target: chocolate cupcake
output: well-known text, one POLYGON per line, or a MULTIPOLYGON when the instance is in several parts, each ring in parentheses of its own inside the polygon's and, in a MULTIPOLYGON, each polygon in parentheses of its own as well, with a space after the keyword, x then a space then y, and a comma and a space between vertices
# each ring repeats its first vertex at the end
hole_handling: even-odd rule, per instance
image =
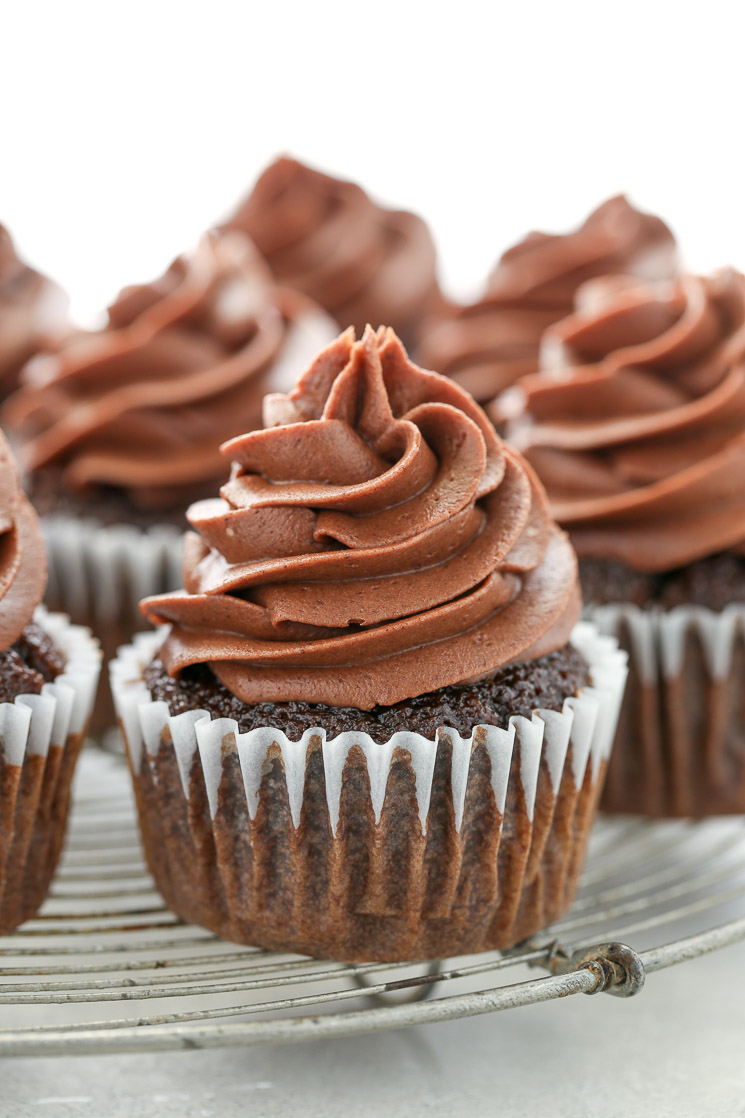
POLYGON ((390 324, 409 344, 416 338, 422 320, 439 305, 435 244, 424 220, 411 213, 385 209, 374 202, 358 185, 331 177, 284 156, 269 166, 226 224, 250 235, 272 270, 277 282, 307 295, 329 311, 342 329, 352 325, 360 334, 367 325, 390 324))
POLYGON ((686 276, 671 283, 651 285, 625 278, 597 280, 580 291, 577 312, 545 334, 542 373, 522 381, 496 403, 497 418, 509 419, 508 434, 545 482, 555 519, 568 530, 579 555, 581 580, 592 619, 605 631, 615 633, 630 653, 630 676, 604 801, 608 810, 676 816, 745 812, 745 720, 742 703, 745 620, 745 277, 729 269, 708 278, 686 276))
POLYGON ((50 280, 21 261, 16 254, 12 240, 6 229, 0 224, 0 402, 16 387, 21 369, 30 358, 52 340, 65 325, 68 301, 61 289, 50 280))
POLYGON ((19 390, 5 403, 3 421, 17 443, 30 497, 41 514, 50 555, 49 604, 103 633, 107 656, 128 638, 139 622, 138 601, 142 596, 178 586, 181 532, 188 503, 215 490, 228 471, 217 447, 224 439, 260 424, 262 395, 293 383, 288 369, 307 359, 335 333, 332 321, 302 295, 275 287, 261 258, 241 233, 208 234, 191 255, 178 258, 161 278, 148 285, 125 289, 108 312, 108 327, 95 333, 70 336, 54 350, 26 366, 19 390))
POLYGON ((72 776, 93 704, 100 665, 100 650, 88 631, 70 625, 66 617, 48 614, 40 605, 46 579, 46 557, 39 520, 23 494, 7 442, 0 436, 0 934, 11 930, 35 913, 46 895, 64 839, 72 776))
POLYGON ((611 198, 592 213, 578 230, 560 236, 533 232, 503 255, 491 276, 481 300, 466 306, 451 305, 430 323, 416 354, 419 363, 451 377, 485 405, 521 376, 537 371, 541 336, 548 327, 572 312, 576 288, 592 277, 621 273, 652 279, 672 278, 676 270, 676 244, 671 232, 661 219, 638 211, 622 196, 611 198))
POLYGON ((157 883, 174 911, 236 941, 347 960, 424 958, 508 946, 557 918, 572 898, 607 761, 626 667, 614 641, 577 622, 579 599, 576 559, 567 539, 550 519, 544 492, 521 457, 500 441, 483 412, 456 384, 412 365, 393 331, 368 329, 360 342, 350 329, 319 355, 292 393, 268 398, 265 429, 241 436, 222 447, 234 470, 219 498, 192 505, 184 555, 184 591, 145 600, 142 610, 153 623, 169 623, 167 632, 141 636, 112 663, 112 684, 131 766, 146 854, 157 883))

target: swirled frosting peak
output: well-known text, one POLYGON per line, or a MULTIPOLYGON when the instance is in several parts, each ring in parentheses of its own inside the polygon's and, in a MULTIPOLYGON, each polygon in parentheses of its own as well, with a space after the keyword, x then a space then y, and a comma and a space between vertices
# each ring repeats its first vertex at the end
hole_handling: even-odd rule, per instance
POLYGON ((66 317, 68 301, 61 289, 50 280, 21 261, 16 254, 11 237, 4 227, 0 225, 0 400, 16 386, 18 375, 24 363, 48 341, 63 325, 66 317))
POLYGON ((22 492, 15 464, 4 435, 0 432, 0 651, 4 651, 15 642, 32 619, 35 608, 41 601, 46 584, 47 570, 46 552, 37 515, 22 492))
POLYGON ((329 176, 284 156, 266 168, 253 190, 227 223, 249 234, 268 263, 278 282, 308 295, 331 313, 342 329, 352 324, 360 334, 367 323, 392 325, 406 340, 414 335, 423 316, 431 310, 438 297, 435 245, 425 221, 412 213, 388 210, 376 204, 358 185, 329 176))
POLYGON ((500 440, 479 406, 453 382, 412 365, 392 330, 368 328, 359 342, 351 328, 322 352, 289 395, 270 396, 265 407, 266 428, 234 439, 222 448, 234 469, 219 498, 196 503, 188 513, 195 532, 186 536, 183 591, 144 601, 142 608, 149 620, 173 624, 161 654, 171 675, 193 663, 206 663, 234 694, 246 702, 299 700, 368 709, 490 674, 510 661, 534 659, 565 644, 579 608, 576 559, 566 537, 549 518, 544 491, 522 458, 500 440))
POLYGON ((534 232, 504 253, 490 279, 485 294, 476 304, 452 307, 435 319, 424 333, 416 358, 424 365, 452 377, 485 404, 521 376, 537 370, 542 332, 572 311, 574 295, 579 285, 594 276, 623 273, 651 279, 672 278, 676 268, 676 246, 672 233, 659 218, 636 210, 623 196, 611 198, 595 210, 577 230, 560 236, 534 232))
POLYGON ((685 276, 671 283, 647 284, 621 277, 593 281, 580 291, 577 312, 548 331, 543 342, 543 373, 525 378, 496 402, 497 417, 508 421, 508 435, 532 463, 547 488, 554 516, 568 529, 581 558, 614 559, 643 572, 666 571, 727 549, 745 550, 745 277, 731 269, 707 277, 685 276))
POLYGON ((134 507, 175 509, 212 490, 226 470, 218 448, 223 440, 260 423, 263 393, 291 385, 287 369, 308 358, 335 334, 333 324, 323 312, 297 293, 276 289, 261 258, 244 235, 232 232, 205 236, 192 254, 178 258, 161 278, 150 284, 125 289, 110 309, 108 327, 96 333, 71 337, 55 351, 28 364, 21 387, 7 403, 3 420, 19 435, 21 461, 27 471, 60 470, 65 487, 75 493, 111 487, 124 492, 134 507))

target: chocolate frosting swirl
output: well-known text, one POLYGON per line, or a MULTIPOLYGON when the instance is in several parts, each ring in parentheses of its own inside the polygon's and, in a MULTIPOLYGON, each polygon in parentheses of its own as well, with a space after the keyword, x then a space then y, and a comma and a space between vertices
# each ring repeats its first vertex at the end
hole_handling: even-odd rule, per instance
POLYGON ((47 573, 47 558, 38 517, 22 491, 16 468, 6 439, 0 431, 0 651, 4 651, 15 642, 32 619, 35 608, 40 603, 45 589, 47 573))
POLYGON ((357 184, 336 179, 284 156, 266 168, 250 194, 231 217, 227 225, 243 230, 253 239, 279 283, 308 295, 331 313, 342 329, 352 324, 360 334, 366 325, 390 324, 407 340, 415 334, 422 316, 431 311, 438 298, 435 245, 425 221, 412 213, 388 210, 377 205, 357 184))
POLYGON ((21 461, 26 470, 60 469, 65 487, 75 493, 107 486, 124 491, 134 507, 171 509, 211 491, 227 470, 218 450, 221 441, 260 423, 263 393, 293 384, 289 370, 334 336, 334 325, 321 310, 299 294, 275 288, 266 267, 247 238, 236 232, 207 235, 191 255, 179 257, 161 278, 150 284, 125 289, 110 308, 108 327, 96 333, 71 337, 53 353, 36 359, 24 370, 22 386, 6 404, 3 420, 19 436, 21 461))
POLYGON ((221 490, 221 498, 196 503, 187 516, 198 533, 187 534, 184 557, 184 591, 145 600, 141 608, 150 621, 173 623, 161 653, 171 675, 194 663, 208 663, 219 679, 243 702, 302 700, 367 709, 489 674, 511 661, 535 659, 565 644, 580 608, 576 559, 566 537, 549 518, 545 494, 525 461, 499 439, 482 410, 455 383, 413 366, 392 330, 368 328, 359 342, 351 329, 321 353, 290 394, 266 400, 267 428, 234 439, 221 449, 235 463, 231 479, 221 490))
POLYGON ((644 572, 666 571, 727 549, 745 550, 745 277, 729 269, 708 278, 686 276, 669 283, 650 285, 622 277, 597 280, 581 289, 577 312, 546 333, 543 349, 544 372, 524 379, 495 403, 496 418, 509 420, 508 435, 533 465, 546 486, 555 518, 568 529, 581 558, 615 559, 644 572))
POLYGON ((672 233, 659 218, 637 211, 622 195, 608 200, 592 213, 580 228, 564 236, 533 232, 503 255, 490 279, 485 295, 475 304, 452 307, 433 322, 424 335, 416 358, 425 366, 452 377, 480 402, 488 402, 521 376, 538 370, 540 338, 547 328, 571 312, 577 287, 590 278, 606 274, 625 273, 651 279, 672 278, 676 268, 676 248, 672 233))
POLYGON ((5 228, 0 225, 0 400, 16 387, 18 376, 25 362, 45 344, 62 326, 65 320, 68 302, 62 290, 50 280, 22 262, 16 254, 11 237, 5 228))

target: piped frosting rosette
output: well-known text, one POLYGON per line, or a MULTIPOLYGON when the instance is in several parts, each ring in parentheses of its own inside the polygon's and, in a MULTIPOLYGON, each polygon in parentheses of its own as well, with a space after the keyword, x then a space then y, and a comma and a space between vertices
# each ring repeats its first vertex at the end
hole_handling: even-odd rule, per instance
POLYGON ((4 227, 0 225, 0 401, 16 387, 18 376, 25 362, 55 336, 64 327, 68 304, 67 296, 55 283, 26 264, 17 256, 11 237, 4 227))
POLYGON ((22 386, 6 405, 3 421, 18 435, 22 465, 31 475, 40 470, 59 470, 62 485, 76 494, 107 487, 122 491, 134 507, 179 509, 224 475, 225 465, 216 448, 226 438, 260 423, 262 395, 291 384, 287 367, 308 356, 332 336, 333 328, 320 310, 295 293, 277 289, 252 244, 238 232, 206 235, 192 254, 178 258, 155 283, 125 289, 109 310, 108 327, 95 333, 72 336, 54 352, 39 358, 25 369, 22 386))
POLYGON ((666 224, 659 217, 639 211, 622 194, 609 199, 594 210, 579 228, 567 234, 532 232, 523 240, 505 252, 491 275, 488 286, 491 294, 560 310, 571 309, 578 286, 591 278, 615 274, 634 275, 641 279, 656 280, 672 276, 676 270, 677 252, 674 236, 666 224))
POLYGON ((660 218, 638 211, 622 196, 611 198, 595 210, 577 230, 560 236, 534 232, 504 253, 491 276, 483 297, 474 304, 452 307, 429 325, 416 355, 421 364, 452 377, 484 404, 520 378, 538 369, 540 340, 545 330, 571 312, 577 287, 592 277, 620 273, 653 280, 671 278, 676 270, 676 245, 672 233, 660 218))
POLYGON ((45 896, 60 852, 64 835, 72 775, 92 709, 100 667, 100 649, 89 631, 71 625, 65 616, 49 614, 40 604, 46 581, 46 557, 38 518, 20 488, 17 473, 5 438, 0 433, 0 656, 8 652, 3 683, 12 682, 16 665, 24 674, 24 680, 37 673, 28 671, 13 647, 32 621, 50 638, 64 665, 52 681, 41 684, 39 692, 14 694, 12 701, 0 701, 0 933, 9 931, 34 914, 45 896))
POLYGON ((361 333, 367 323, 391 325, 407 339, 415 332, 422 317, 432 309, 439 296, 434 242, 425 221, 413 213, 389 210, 377 205, 358 185, 329 176, 284 156, 266 168, 253 190, 228 221, 228 226, 248 233, 266 259, 277 281, 312 298, 332 314, 342 329, 352 325, 361 333))
POLYGON ((43 539, 38 517, 22 491, 16 467, 5 437, 0 433, 0 651, 7 649, 15 642, 32 619, 35 610, 42 600, 46 583, 47 563, 43 539))
MULTIPOLYGON (((547 488, 554 516, 568 529, 581 559, 614 560, 641 572, 666 572, 721 552, 745 554, 745 277, 728 269, 709 277, 686 276, 670 284, 648 285, 621 278, 595 281, 581 290, 577 311, 546 334, 543 349, 544 373, 525 379, 498 402, 502 416, 511 416, 509 435, 536 469, 547 488)), ((620 603, 590 608, 589 616, 630 651, 631 672, 603 804, 608 810, 682 816, 745 811, 745 759, 740 701, 745 640, 745 605, 734 603, 720 613, 687 605, 664 611, 620 603)))
POLYGON ((745 540, 742 512, 745 505, 745 277, 730 269, 709 277, 687 276, 668 284, 649 285, 622 278, 598 280, 583 290, 577 312, 547 333, 543 346, 543 373, 526 379, 498 402, 499 415, 509 420, 509 437, 536 469, 548 492, 553 515, 569 532, 580 557, 615 559, 637 570, 664 571, 728 549, 742 550, 745 540))
POLYGON ((490 674, 514 660, 533 660, 566 644, 579 609, 576 561, 569 542, 551 521, 544 493, 529 467, 498 438, 480 408, 456 384, 412 365, 392 330, 367 331, 359 342, 350 330, 322 352, 289 395, 270 397, 266 403, 267 428, 232 439, 222 452, 236 464, 220 498, 196 503, 188 513, 196 532, 186 535, 183 591, 147 600, 142 608, 151 621, 172 623, 161 656, 172 675, 193 663, 206 663, 233 693, 246 702, 301 700, 366 709, 490 674))
MULTIPOLYGON (((161 278, 150 284, 125 289, 110 309, 108 327, 95 333, 73 336, 26 367, 22 386, 7 402, 2 418, 15 437, 33 501, 44 511, 43 527, 51 564, 47 603, 102 633, 108 656, 143 622, 137 606, 140 598, 179 586, 182 516, 189 502, 212 493, 230 470, 218 448, 221 441, 260 424, 263 393, 285 389, 295 382, 295 372, 337 333, 333 320, 301 294, 276 287, 262 259, 242 233, 229 232, 205 236, 193 253, 178 258, 161 278)), ((98 706, 96 731, 110 725, 114 712, 103 703, 98 706)))

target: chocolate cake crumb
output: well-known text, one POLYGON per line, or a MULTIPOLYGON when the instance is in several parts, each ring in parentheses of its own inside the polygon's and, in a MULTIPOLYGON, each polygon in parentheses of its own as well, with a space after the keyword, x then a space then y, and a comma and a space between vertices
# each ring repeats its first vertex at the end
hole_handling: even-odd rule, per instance
POLYGON ((465 737, 478 724, 496 725, 505 728, 511 715, 529 716, 537 706, 560 711, 565 698, 574 695, 590 682, 588 665, 580 653, 569 644, 533 662, 513 664, 500 670, 493 678, 468 685, 449 686, 387 707, 378 706, 368 711, 302 702, 247 704, 236 698, 214 675, 207 665, 198 665, 185 669, 178 679, 170 678, 158 656, 145 669, 145 681, 154 701, 166 701, 172 716, 194 709, 206 709, 215 717, 235 718, 242 733, 263 725, 281 728, 290 740, 298 740, 306 729, 324 727, 331 738, 344 731, 366 732, 376 741, 385 742, 397 731, 411 730, 433 740, 439 726, 452 727, 465 737))
POLYGON ((64 659, 48 634, 37 624, 31 623, 25 629, 16 642, 7 649, 0 651, 0 702, 13 702, 20 694, 39 694, 44 683, 53 681, 64 669, 64 659))
POLYGON ((745 602, 745 556, 726 553, 720 553, 671 571, 654 574, 639 572, 619 562, 599 559, 582 559, 579 564, 584 603, 598 605, 622 602, 646 608, 660 607, 667 610, 683 604, 704 607, 719 612, 727 605, 737 602, 745 602))
POLYGON ((113 486, 97 486, 84 494, 76 495, 66 489, 58 471, 49 469, 37 471, 27 479, 27 490, 29 498, 40 516, 68 516, 75 519, 88 518, 95 520, 107 527, 122 524, 132 524, 144 530, 166 524, 185 530, 188 526, 185 513, 189 504, 201 498, 214 496, 217 486, 214 478, 188 492, 173 497, 172 505, 164 507, 142 508, 133 504, 124 490, 113 486))
POLYGON ((636 571, 619 562, 610 560, 588 559, 579 559, 580 581, 585 604, 605 604, 613 602, 624 602, 642 607, 653 601, 655 590, 655 579, 653 575, 636 571))
POLYGON ((719 612, 731 603, 745 602, 745 557, 731 554, 720 554, 696 562, 667 576, 657 595, 659 604, 668 609, 680 605, 703 606, 719 612))

